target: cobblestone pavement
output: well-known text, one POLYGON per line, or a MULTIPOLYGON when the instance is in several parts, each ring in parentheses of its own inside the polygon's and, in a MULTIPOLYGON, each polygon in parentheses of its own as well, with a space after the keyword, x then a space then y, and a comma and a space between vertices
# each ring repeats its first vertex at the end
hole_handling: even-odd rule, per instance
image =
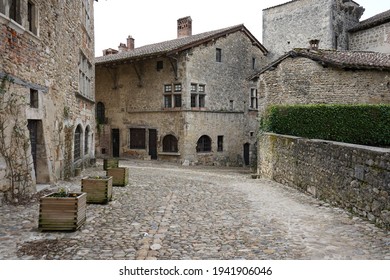
MULTIPOLYGON (((113 201, 106 205, 87 205, 87 222, 80 230, 73 232, 41 232, 37 230, 39 206, 37 202, 27 207, 3 205, 0 209, 0 259, 6 260, 31 259, 74 259, 78 260, 141 259, 195 260, 200 259, 267 259, 271 260, 290 259, 353 259, 358 260, 383 259, 390 260, 390 233, 382 230, 369 223, 342 210, 328 205, 295 190, 270 181, 251 179, 247 169, 230 168, 184 167, 160 162, 140 161, 121 161, 119 166, 128 166, 130 170, 130 179, 128 187, 114 187, 113 201)), ((105 175, 99 163, 96 168, 84 170, 81 176, 63 184, 75 190, 80 190, 80 178, 88 174, 105 175)))

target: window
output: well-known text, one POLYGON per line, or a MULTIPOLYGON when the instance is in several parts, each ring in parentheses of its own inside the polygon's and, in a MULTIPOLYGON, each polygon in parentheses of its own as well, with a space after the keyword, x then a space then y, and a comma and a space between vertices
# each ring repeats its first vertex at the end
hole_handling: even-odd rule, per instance
POLYGON ((102 102, 98 102, 96 108, 96 115, 98 123, 99 124, 104 124, 106 123, 105 116, 105 106, 102 102))
POLYGON ((218 141, 217 145, 218 145, 217 151, 220 152, 224 151, 223 150, 223 140, 224 136, 218 136, 218 141))
POLYGON ((209 136, 205 135, 201 136, 203 137, 200 137, 197 143, 197 147, 196 148, 197 152, 211 152, 211 138, 209 136))
POLYGON ((163 61, 157 61, 157 66, 156 64, 157 71, 159 71, 163 69, 163 61))
POLYGON ((91 87, 92 67, 92 65, 88 60, 83 53, 80 52, 79 63, 79 93, 84 96, 90 99, 93 99, 91 87))
POLYGON ((172 135, 168 135, 164 137, 163 142, 163 152, 178 152, 178 141, 176 137, 172 135))
POLYGON ((5 0, 0 0, 0 13, 5 14, 6 14, 5 9, 5 0))
POLYGON ((130 131, 130 149, 145 149, 146 147, 146 133, 145 129, 141 128, 131 128, 130 131))
POLYGON ((256 58, 252 58, 252 69, 254 70, 256 67, 256 58))
POLYGON ((229 101, 230 105, 230 110, 233 111, 234 109, 234 100, 231 100, 229 101))
POLYGON ((91 0, 82 0, 82 22, 88 35, 91 33, 91 27, 90 10, 90 6, 89 1, 91 0))
POLYGON ((10 1, 9 10, 9 17, 16 22, 20 24, 22 23, 21 16, 21 9, 20 0, 12 0, 10 1))
POLYGON ((28 30, 33 33, 36 34, 37 34, 37 27, 36 8, 35 4, 31 1, 28 1, 27 19, 28 23, 28 30))
POLYGON ((39 106, 39 98, 38 91, 34 89, 30 89, 30 107, 33 108, 38 108, 39 106))
POLYGON ((201 84, 196 84, 192 83, 191 86, 191 107, 194 108, 196 107, 203 108, 205 107, 206 96, 205 93, 205 85, 201 84))
POLYGON ((222 49, 218 48, 216 50, 216 62, 222 62, 222 49))
POLYGON ((168 85, 164 85, 164 108, 181 108, 182 104, 182 94, 181 96, 182 85, 180 84, 174 84, 173 88, 171 84, 168 85), (172 87, 174 90, 175 94, 172 94, 172 87))
POLYGON ((88 126, 85 131, 85 135, 84 150, 84 154, 88 154, 89 150, 89 144, 90 130, 89 126, 88 126))
POLYGON ((258 109, 258 96, 257 89, 255 88, 251 88, 250 101, 250 108, 253 109, 258 109))
POLYGON ((81 141, 82 129, 80 125, 78 125, 75 131, 74 140, 74 161, 76 161, 81 158, 81 141))

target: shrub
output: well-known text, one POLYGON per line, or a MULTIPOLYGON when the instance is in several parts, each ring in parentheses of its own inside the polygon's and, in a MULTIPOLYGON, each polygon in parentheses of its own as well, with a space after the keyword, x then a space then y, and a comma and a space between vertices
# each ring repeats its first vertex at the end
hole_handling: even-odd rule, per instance
POLYGON ((390 146, 390 105, 276 105, 268 107, 265 114, 261 120, 261 130, 274 133, 292 135, 306 138, 319 139, 375 146, 390 146))

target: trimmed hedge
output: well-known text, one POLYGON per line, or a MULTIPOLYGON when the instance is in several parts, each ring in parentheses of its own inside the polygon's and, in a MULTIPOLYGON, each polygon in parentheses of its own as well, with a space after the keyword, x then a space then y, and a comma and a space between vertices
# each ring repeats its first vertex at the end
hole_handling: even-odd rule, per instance
POLYGON ((268 107, 265 114, 262 118, 260 127, 262 131, 270 132, 314 139, 319 139, 374 146, 390 146, 390 105, 276 105, 268 107))

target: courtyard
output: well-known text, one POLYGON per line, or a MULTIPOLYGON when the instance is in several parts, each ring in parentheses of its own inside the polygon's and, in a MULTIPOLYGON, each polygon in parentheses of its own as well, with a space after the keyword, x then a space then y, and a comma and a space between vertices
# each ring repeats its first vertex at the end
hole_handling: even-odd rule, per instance
MULTIPOLYGON (((77 232, 38 232, 38 220, 39 204, 36 200, 27 206, 17 206, 3 205, 0 209, 0 260, 208 260, 255 260, 259 259, 276 260, 390 260, 390 234, 369 222, 291 188, 266 180, 251 178, 249 169, 239 168, 193 166, 187 167, 155 161, 122 161, 119 165, 129 167, 129 184, 125 187, 114 187, 112 201, 105 205, 91 204, 87 205, 87 221, 77 232)), ((99 160, 96 167, 83 170, 81 175, 65 182, 59 182, 57 186, 65 186, 73 190, 80 190, 80 179, 88 175, 106 175, 99 160)))

